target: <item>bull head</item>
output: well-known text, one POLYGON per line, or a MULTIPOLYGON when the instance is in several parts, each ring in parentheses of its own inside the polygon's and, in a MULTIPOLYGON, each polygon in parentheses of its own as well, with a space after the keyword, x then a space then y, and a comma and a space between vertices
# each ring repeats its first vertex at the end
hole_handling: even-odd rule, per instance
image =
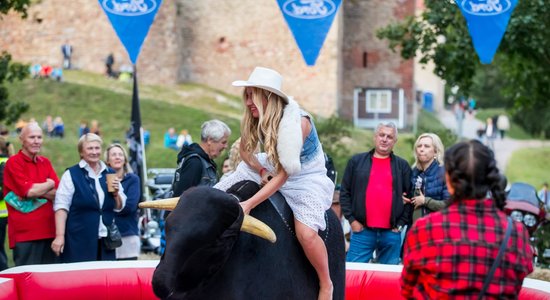
POLYGON ((187 190, 180 198, 174 198, 146 202, 139 204, 140 208, 174 209, 166 219, 166 250, 153 276, 153 288, 156 295, 163 299, 174 299, 185 298, 185 295, 200 287, 208 284, 209 280, 225 263, 241 231, 254 234, 274 243, 276 239, 275 233, 264 223, 250 216, 244 214, 239 204, 241 198, 248 199, 250 190, 241 186, 240 190, 232 194, 208 187, 198 187, 187 190))

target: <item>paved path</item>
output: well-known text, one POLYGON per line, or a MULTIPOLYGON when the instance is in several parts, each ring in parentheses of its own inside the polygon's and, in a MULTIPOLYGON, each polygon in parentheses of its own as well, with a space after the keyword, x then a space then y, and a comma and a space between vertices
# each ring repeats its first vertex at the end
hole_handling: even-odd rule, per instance
MULTIPOLYGON (((503 140, 499 139, 495 139, 495 156, 500 170, 505 171, 509 160, 510 160, 512 153, 517 150, 523 148, 550 147, 550 141, 532 140, 516 140, 505 137, 503 140)), ((477 129, 484 127, 484 123, 472 116, 468 115, 467 114, 463 122, 463 131, 462 135, 464 138, 473 139, 478 137, 476 133, 477 129)), ((456 133, 457 129, 457 121, 453 113, 448 110, 444 110, 438 114, 438 117, 443 124, 448 128, 452 130, 456 133)))

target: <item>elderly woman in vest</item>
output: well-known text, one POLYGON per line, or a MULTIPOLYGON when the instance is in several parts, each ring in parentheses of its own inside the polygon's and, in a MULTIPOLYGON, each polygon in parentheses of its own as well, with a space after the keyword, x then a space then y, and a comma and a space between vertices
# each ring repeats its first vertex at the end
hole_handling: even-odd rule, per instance
POLYGON ((101 160, 102 148, 102 140, 97 134, 89 133, 82 136, 78 143, 78 149, 81 159, 79 163, 69 168, 63 175, 58 188, 54 204, 56 229, 56 236, 52 244, 52 250, 61 257, 61 261, 66 263, 73 262, 104 260, 115 260, 115 250, 107 249, 103 240, 107 235, 107 227, 114 221, 115 213, 122 210, 125 206, 126 198, 119 179, 113 180, 112 185, 113 192, 108 192, 106 177, 107 173, 115 173, 101 160))

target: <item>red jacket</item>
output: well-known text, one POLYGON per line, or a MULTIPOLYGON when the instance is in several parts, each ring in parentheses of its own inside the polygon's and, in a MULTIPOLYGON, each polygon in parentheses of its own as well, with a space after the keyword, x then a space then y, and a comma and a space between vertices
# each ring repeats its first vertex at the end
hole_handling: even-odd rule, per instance
MULTIPOLYGON (((47 158, 38 155, 34 161, 20 150, 16 155, 10 157, 5 166, 4 173, 4 196, 11 191, 23 198, 27 197, 28 192, 35 183, 44 183, 49 178, 55 182, 56 189, 60 182, 50 162, 47 158)), ((48 199, 49 201, 34 211, 27 213, 23 213, 13 209, 8 203, 8 230, 9 244, 10 248, 14 248, 17 242, 21 242, 45 239, 55 237, 55 223, 53 207, 53 199, 48 199)))
MULTIPOLYGON (((441 211, 432 213, 417 221, 407 235, 404 248, 403 270, 401 279, 402 295, 409 299, 476 299, 483 285, 485 279, 497 255, 508 224, 507 216, 495 206, 491 199, 484 200, 466 200, 453 204, 441 211)), ((524 277, 533 271, 532 261, 533 255, 529 242, 529 235, 521 222, 514 222, 510 238, 500 265, 496 270, 483 299, 514 299, 519 295, 524 277)))

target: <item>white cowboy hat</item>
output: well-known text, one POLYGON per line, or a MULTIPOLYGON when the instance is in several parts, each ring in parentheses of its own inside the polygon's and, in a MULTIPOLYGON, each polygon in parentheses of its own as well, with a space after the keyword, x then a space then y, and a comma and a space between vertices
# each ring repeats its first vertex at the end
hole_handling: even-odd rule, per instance
POLYGON ((239 80, 232 83, 233 86, 240 87, 255 87, 264 89, 274 93, 278 95, 283 99, 286 104, 288 104, 288 97, 285 93, 281 91, 282 81, 282 76, 277 72, 271 69, 262 67, 256 67, 250 75, 247 81, 239 80))

